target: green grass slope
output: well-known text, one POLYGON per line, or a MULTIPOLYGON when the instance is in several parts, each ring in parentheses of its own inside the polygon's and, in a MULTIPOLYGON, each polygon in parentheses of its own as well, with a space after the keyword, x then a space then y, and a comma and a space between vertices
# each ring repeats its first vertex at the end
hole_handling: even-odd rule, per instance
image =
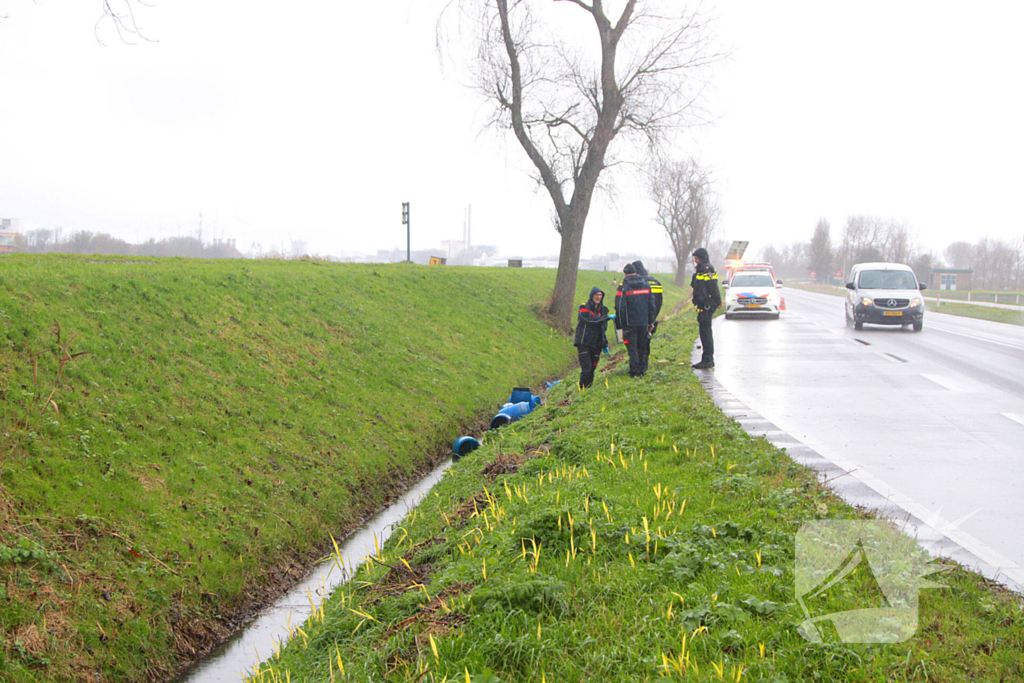
MULTIPOLYGON (((810 520, 858 520, 867 518, 820 486, 815 476, 765 440, 752 438, 714 406, 688 367, 696 329, 691 310, 660 327, 646 379, 629 380, 622 357, 604 365, 593 388, 581 393, 567 381, 557 386, 546 404, 524 419, 487 436, 484 447, 463 458, 372 560, 294 635, 285 651, 260 667, 252 681, 397 681, 478 683, 663 681, 796 683, 806 681, 951 683, 1024 680, 1024 615, 1021 600, 956 567, 934 578, 948 587, 922 589, 915 632, 904 622, 905 642, 870 644, 804 641, 796 626, 807 617, 795 599, 796 533, 810 520)), ((885 603, 870 575, 861 571, 808 605, 820 615, 885 603)), ((913 542, 897 534, 889 570, 913 582, 921 565, 911 560, 913 542)), ((875 624, 885 640, 885 617, 875 624)))
MULTIPOLYGON (((443 456, 443 446, 496 410, 514 385, 530 386, 565 370, 575 355, 571 343, 537 318, 535 311, 551 290, 553 271, 333 264, 310 261, 226 261, 18 256, 0 258, 0 679, 18 681, 115 681, 160 679, 228 633, 247 610, 275 594, 323 551, 331 535, 342 536, 443 456)), ((580 275, 581 301, 594 283, 610 284, 611 273, 580 275)))

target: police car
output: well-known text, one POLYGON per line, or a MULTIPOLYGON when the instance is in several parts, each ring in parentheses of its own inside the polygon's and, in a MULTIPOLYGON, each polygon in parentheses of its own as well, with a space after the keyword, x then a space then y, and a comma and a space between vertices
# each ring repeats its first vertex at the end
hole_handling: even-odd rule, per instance
POLYGON ((727 319, 744 315, 767 316, 778 320, 783 304, 783 300, 779 292, 783 282, 774 278, 774 272, 770 264, 751 264, 734 268, 726 285, 726 292, 724 301, 725 315, 727 319))

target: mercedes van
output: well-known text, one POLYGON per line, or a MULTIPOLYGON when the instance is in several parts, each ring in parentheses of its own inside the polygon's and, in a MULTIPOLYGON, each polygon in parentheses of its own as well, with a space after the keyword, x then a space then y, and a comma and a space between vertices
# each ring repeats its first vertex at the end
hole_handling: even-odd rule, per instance
POLYGON ((850 281, 845 284, 848 291, 845 304, 846 323, 858 330, 862 330, 864 324, 894 325, 911 326, 916 333, 923 329, 924 302, 921 292, 927 286, 918 282, 912 269, 906 264, 873 262, 854 265, 851 270, 850 281))

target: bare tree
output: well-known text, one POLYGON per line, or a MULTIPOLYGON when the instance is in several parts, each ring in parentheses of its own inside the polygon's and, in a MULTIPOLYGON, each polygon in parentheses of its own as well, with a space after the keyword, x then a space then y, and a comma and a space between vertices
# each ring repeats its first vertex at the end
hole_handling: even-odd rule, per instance
POLYGON ((931 283, 931 271, 938 266, 938 260, 934 253, 930 252, 921 252, 914 258, 910 264, 919 282, 926 283, 931 283))
POLYGON ((811 240, 808 246, 808 261, 807 265, 810 271, 816 273, 816 281, 827 283, 831 281, 833 262, 834 258, 830 235, 830 226, 826 218, 820 218, 816 226, 811 240))
POLYGON ((944 257, 951 267, 957 269, 964 269, 973 268, 974 264, 974 250, 971 244, 965 241, 959 241, 951 243, 947 246, 944 252, 944 257))
POLYGON ((664 228, 670 239, 677 263, 675 281, 678 286, 685 286, 685 269, 695 248, 708 244, 717 226, 720 215, 720 209, 712 184, 711 174, 692 157, 660 164, 650 175, 648 186, 650 196, 657 206, 656 222, 664 228))
MULTIPOLYGON (((101 44, 100 29, 105 23, 109 22, 113 25, 118 37, 122 42, 132 44, 138 39, 153 42, 141 32, 136 15, 136 6, 149 7, 153 6, 143 0, 99 0, 101 14, 94 28, 97 41, 101 44)), ((0 12, 0 19, 6 19, 8 14, 0 12)))
POLYGON ((567 0, 565 5, 535 0, 459 0, 456 5, 464 10, 462 17, 471 19, 477 33, 477 55, 473 69, 477 87, 495 108, 491 126, 512 131, 535 169, 537 181, 553 202, 555 227, 561 236, 558 272, 547 310, 556 324, 568 330, 584 229, 601 173, 615 161, 609 149, 617 136, 654 145, 672 127, 681 123, 699 93, 700 69, 718 57, 709 52, 707 27, 694 13, 678 9, 678 1, 662 4, 677 9, 659 13, 653 0, 623 0, 617 18, 609 15, 606 0, 567 0), (574 42, 589 22, 588 34, 595 42, 574 42))
POLYGON ((102 14, 95 27, 97 40, 103 43, 99 36, 99 29, 107 21, 112 23, 120 41, 131 44, 137 39, 153 42, 142 33, 137 20, 135 6, 151 7, 151 5, 143 0, 101 0, 102 8, 102 14))
POLYGON ((760 261, 771 263, 777 277, 803 278, 807 274, 806 265, 809 259, 809 242, 793 242, 777 247, 773 244, 766 245, 759 250, 757 258, 760 261))
POLYGON ((912 230, 905 221, 894 219, 884 219, 872 216, 860 215, 848 216, 847 222, 844 227, 840 247, 837 255, 845 273, 849 271, 849 267, 856 263, 876 261, 885 261, 907 263, 911 261, 915 252, 915 242, 912 230))
POLYGON ((963 241, 954 242, 948 245, 944 251, 944 259, 952 268, 972 270, 972 286, 979 289, 1014 289, 1024 287, 1024 241, 1019 239, 1011 242, 986 237, 982 237, 973 244, 963 241))
POLYGON ((913 233, 907 223, 901 220, 891 219, 880 224, 880 235, 881 241, 880 250, 887 261, 899 263, 906 263, 910 261, 915 248, 913 233))

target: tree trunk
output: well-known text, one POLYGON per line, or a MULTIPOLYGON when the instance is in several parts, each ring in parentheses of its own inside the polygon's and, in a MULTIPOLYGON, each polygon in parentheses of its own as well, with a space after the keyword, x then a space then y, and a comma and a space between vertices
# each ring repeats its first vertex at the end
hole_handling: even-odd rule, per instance
POLYGON ((688 285, 685 276, 685 270, 686 266, 689 261, 687 256, 685 255, 681 257, 677 255, 677 264, 675 277, 674 281, 677 286, 684 287, 688 285))
POLYGON ((566 218, 561 224, 561 241, 558 267, 555 285, 548 303, 547 312, 555 326, 567 334, 572 328, 575 295, 585 217, 570 209, 566 214, 566 218))

